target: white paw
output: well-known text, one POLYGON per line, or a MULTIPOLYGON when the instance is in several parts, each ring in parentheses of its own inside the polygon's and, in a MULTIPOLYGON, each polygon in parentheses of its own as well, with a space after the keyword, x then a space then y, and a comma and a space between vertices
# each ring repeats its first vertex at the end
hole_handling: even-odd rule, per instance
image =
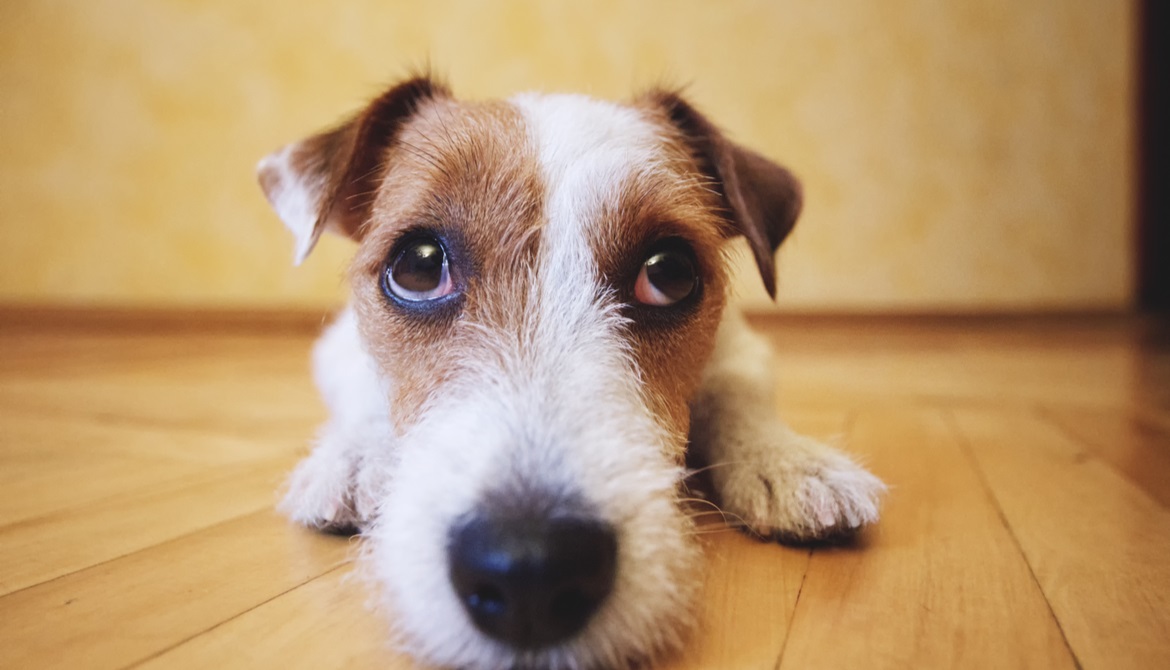
POLYGON ((798 542, 846 537, 878 520, 881 496, 887 489, 882 482, 843 453, 807 438, 801 437, 769 450, 766 458, 715 467, 712 473, 723 509, 746 526, 751 533, 766 538, 798 542))
POLYGON ((343 532, 357 531, 362 525, 354 500, 355 463, 339 454, 330 451, 322 445, 297 465, 288 481, 287 490, 279 506, 280 511, 297 523, 313 528, 343 532))
POLYGON ((299 463, 288 480, 287 489, 279 509, 296 522, 309 527, 339 532, 355 532, 367 528, 376 514, 378 505, 389 478, 391 448, 383 422, 375 421, 349 424, 343 426, 325 425, 318 444, 309 456, 299 463))

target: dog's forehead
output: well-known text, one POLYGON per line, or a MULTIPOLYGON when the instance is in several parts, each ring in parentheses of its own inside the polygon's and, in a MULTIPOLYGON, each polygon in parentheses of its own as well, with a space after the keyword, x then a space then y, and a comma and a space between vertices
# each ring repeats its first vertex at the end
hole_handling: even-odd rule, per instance
POLYGON ((519 110, 535 155, 544 191, 544 238, 554 256, 560 250, 579 260, 572 250, 588 249, 594 265, 603 274, 614 272, 635 251, 657 238, 683 236, 702 258, 710 258, 723 240, 717 193, 706 183, 678 129, 668 123, 661 109, 648 105, 623 105, 579 95, 522 94, 509 100, 519 110))
POLYGON ((556 185, 568 182, 577 187, 588 185, 591 190, 604 193, 641 166, 662 161, 666 157, 664 139, 661 127, 651 121, 642 110, 580 95, 557 95, 521 94, 510 99, 510 103, 519 109, 546 183, 556 185))

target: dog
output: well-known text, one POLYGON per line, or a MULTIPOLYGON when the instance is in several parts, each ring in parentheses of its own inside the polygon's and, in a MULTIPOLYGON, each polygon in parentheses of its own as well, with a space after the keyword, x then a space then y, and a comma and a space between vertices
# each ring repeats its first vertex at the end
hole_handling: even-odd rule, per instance
POLYGON ((753 536, 799 542, 844 536, 877 520, 883 484, 845 454, 790 430, 776 417, 769 349, 725 303, 728 291, 727 244, 745 236, 768 293, 775 295, 774 253, 797 221, 802 188, 789 170, 731 141, 677 92, 655 89, 623 105, 575 95, 522 94, 503 101, 462 102, 431 76, 417 76, 390 88, 350 120, 272 153, 258 164, 258 178, 267 199, 296 239, 295 262, 302 262, 325 230, 358 242, 349 275, 353 298, 313 348, 314 378, 330 413, 313 450, 292 472, 281 507, 293 520, 311 528, 362 533, 366 564, 380 585, 398 643, 424 663, 463 668, 621 668, 652 660, 680 647, 694 618, 702 569, 693 521, 684 503, 688 464, 704 463, 718 505, 753 536))

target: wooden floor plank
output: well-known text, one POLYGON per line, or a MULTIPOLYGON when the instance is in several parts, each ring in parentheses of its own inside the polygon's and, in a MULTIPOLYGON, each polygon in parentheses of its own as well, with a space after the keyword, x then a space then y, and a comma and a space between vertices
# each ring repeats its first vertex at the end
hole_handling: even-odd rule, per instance
POLYGON ((252 439, 265 438, 304 439, 325 416, 320 403, 303 376, 293 386, 279 376, 261 377, 245 381, 227 377, 199 380, 163 376, 147 378, 138 375, 65 382, 50 380, 17 383, 0 381, 0 406, 7 415, 17 413, 30 419, 75 420, 90 425, 173 431, 180 436, 193 432, 252 439))
POLYGON ((796 610, 780 667, 953 668, 1072 668, 1075 664, 1021 554, 939 413, 892 406, 880 411, 861 412, 850 436, 850 443, 891 486, 880 525, 864 534, 857 545, 814 550, 796 610))
POLYGON ((145 485, 185 478, 204 469, 166 458, 136 457, 106 453, 94 453, 76 450, 60 451, 46 449, 44 453, 36 453, 35 448, 22 454, 6 453, 0 459, 0 526, 6 525, 72 507, 76 507, 145 485))
POLYGON ((1062 428, 1079 443, 1089 448, 1093 455, 1112 467, 1165 507, 1170 507, 1170 429, 1146 418, 1138 412, 1108 408, 1052 406, 1042 405, 1042 416, 1062 428))
POLYGON ((206 668, 251 670, 255 668, 312 668, 316 670, 412 670, 421 668, 408 657, 391 649, 388 642, 388 625, 380 615, 364 605, 370 598, 367 586, 349 567, 342 567, 282 595, 135 666, 136 670, 201 670, 206 668))
POLYGON ((1003 403, 1055 402, 1085 405, 1105 405, 1127 398, 1148 372, 1135 363, 1132 347, 1126 340, 1069 344, 1021 334, 1018 340, 955 332, 946 344, 917 342, 912 329, 907 329, 908 338, 889 349, 872 344, 882 333, 858 329, 852 339, 854 347, 828 351, 811 344, 795 349, 787 338, 777 337, 781 395, 785 402, 843 404, 851 406, 878 405, 895 399, 907 402, 928 401, 985 401, 1003 403))
POLYGON ((80 416, 64 417, 38 412, 20 412, 7 408, 0 411, 0 419, 4 424, 0 431, 5 443, 0 450, 6 460, 32 463, 58 455, 83 455, 108 456, 115 460, 122 457, 189 462, 192 469, 220 465, 230 465, 305 453, 314 430, 311 423, 299 422, 299 435, 284 428, 265 431, 254 426, 246 431, 238 431, 227 426, 161 425, 127 416, 80 416))
POLYGON ((1000 411, 958 409, 953 417, 980 469, 1026 555, 1078 659, 1085 668, 1170 668, 1170 512, 1111 468, 1091 456, 1065 434, 1027 410, 1000 411))
POLYGON ((702 670, 708 668, 734 668, 746 670, 773 668, 785 643, 788 626, 808 563, 808 550, 762 542, 729 528, 711 528, 704 539, 706 560, 703 599, 697 631, 683 650, 659 667, 675 670, 702 670))
POLYGON ((0 528, 0 544, 9 547, 0 557, 0 595, 36 584, 143 549, 238 516, 273 507, 276 490, 293 463, 290 458, 247 466, 213 470, 182 480, 173 480, 118 495, 78 508, 72 508, 0 528))
POLYGON ((0 598, 0 668, 119 668, 152 656, 333 569, 347 559, 349 547, 346 539, 328 537, 291 527, 271 511, 256 513, 114 560, 0 598))

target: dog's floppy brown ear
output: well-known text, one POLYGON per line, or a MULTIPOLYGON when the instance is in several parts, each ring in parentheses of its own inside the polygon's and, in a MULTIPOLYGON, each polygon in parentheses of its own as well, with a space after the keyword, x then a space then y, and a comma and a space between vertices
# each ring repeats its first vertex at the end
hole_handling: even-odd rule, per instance
POLYGON ((381 171, 380 164, 387 147, 402 124, 425 100, 450 95, 444 86, 423 75, 398 84, 377 98, 353 118, 332 129, 286 146, 262 159, 257 167, 259 183, 270 204, 296 238, 295 263, 299 265, 309 254, 324 230, 357 239, 368 213, 381 171))
POLYGON ((650 102, 665 111, 671 123, 679 129, 704 173, 718 184, 734 231, 747 237, 768 294, 775 299, 776 289, 774 253, 794 226, 802 208, 802 192, 800 183, 788 170, 751 150, 731 142, 713 124, 697 111, 676 92, 658 90, 647 95, 650 102))

